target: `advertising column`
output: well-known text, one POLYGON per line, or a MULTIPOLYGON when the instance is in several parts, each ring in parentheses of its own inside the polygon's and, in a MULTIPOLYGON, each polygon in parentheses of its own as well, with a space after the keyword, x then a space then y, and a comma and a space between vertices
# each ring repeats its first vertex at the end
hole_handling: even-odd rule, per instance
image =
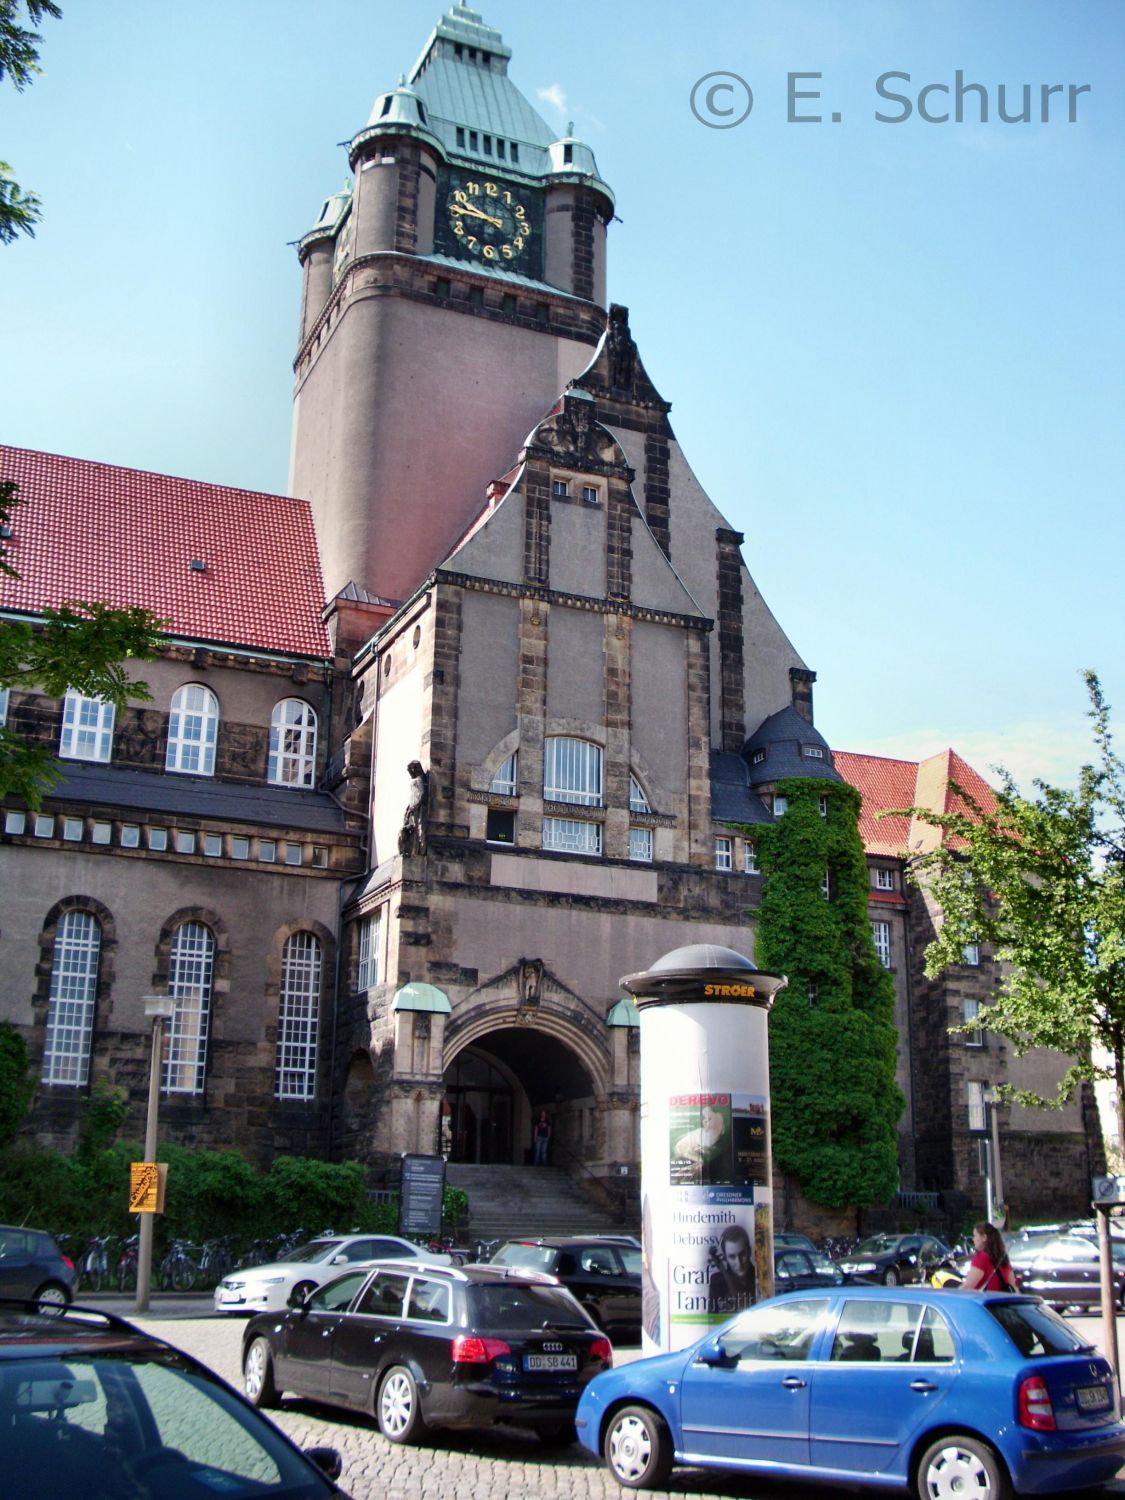
POLYGON ((626 976, 621 982, 640 1010, 641 1080, 641 1169, 643 1264, 642 1342, 646 1354, 683 1348, 744 1307, 772 1294, 772 1205, 767 1016, 774 996, 788 980, 763 973, 734 950, 698 944, 665 955, 646 973, 626 976))

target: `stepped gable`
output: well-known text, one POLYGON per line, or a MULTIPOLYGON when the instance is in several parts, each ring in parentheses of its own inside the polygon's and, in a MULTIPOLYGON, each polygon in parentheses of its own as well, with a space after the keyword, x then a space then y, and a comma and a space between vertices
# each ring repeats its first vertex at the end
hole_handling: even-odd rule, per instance
POLYGON ((0 577, 0 608, 31 614, 84 600, 96 600, 116 608, 145 607, 163 621, 166 633, 191 640, 321 658, 331 654, 323 621, 324 591, 310 507, 306 501, 0 445, 0 475, 17 483, 19 500, 11 515, 12 534, 6 553, 19 578, 0 577))

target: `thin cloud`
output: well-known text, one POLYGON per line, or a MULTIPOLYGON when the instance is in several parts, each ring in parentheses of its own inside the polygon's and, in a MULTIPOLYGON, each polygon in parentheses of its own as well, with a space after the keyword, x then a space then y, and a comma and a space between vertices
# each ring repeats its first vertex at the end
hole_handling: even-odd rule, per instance
POLYGON ((564 89, 557 83, 553 83, 547 87, 537 89, 536 93, 538 99, 554 108, 561 116, 565 115, 567 110, 567 98, 564 89))

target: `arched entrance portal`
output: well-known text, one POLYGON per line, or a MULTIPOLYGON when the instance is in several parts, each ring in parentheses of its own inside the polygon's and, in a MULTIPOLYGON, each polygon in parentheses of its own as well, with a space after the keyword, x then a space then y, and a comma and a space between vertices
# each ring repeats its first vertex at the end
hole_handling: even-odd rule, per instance
POLYGON ((488 1031, 461 1048, 444 1073, 443 1150, 452 1161, 521 1164, 530 1159, 533 1121, 544 1108, 553 1122, 552 1154, 557 1166, 596 1154, 596 1108, 598 1091, 589 1071, 574 1051, 558 1038, 526 1026, 507 1026, 488 1031))

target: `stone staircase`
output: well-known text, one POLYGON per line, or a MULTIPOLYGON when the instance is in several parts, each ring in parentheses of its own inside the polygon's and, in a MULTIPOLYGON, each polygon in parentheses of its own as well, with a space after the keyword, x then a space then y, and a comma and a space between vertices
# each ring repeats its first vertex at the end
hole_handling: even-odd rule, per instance
POLYGON ((636 1224, 624 1222, 610 1207, 600 1205, 559 1168, 488 1164, 448 1163, 446 1184, 464 1190, 469 1196, 469 1227, 458 1238, 471 1245, 476 1241, 565 1234, 625 1234, 639 1232, 636 1224))

